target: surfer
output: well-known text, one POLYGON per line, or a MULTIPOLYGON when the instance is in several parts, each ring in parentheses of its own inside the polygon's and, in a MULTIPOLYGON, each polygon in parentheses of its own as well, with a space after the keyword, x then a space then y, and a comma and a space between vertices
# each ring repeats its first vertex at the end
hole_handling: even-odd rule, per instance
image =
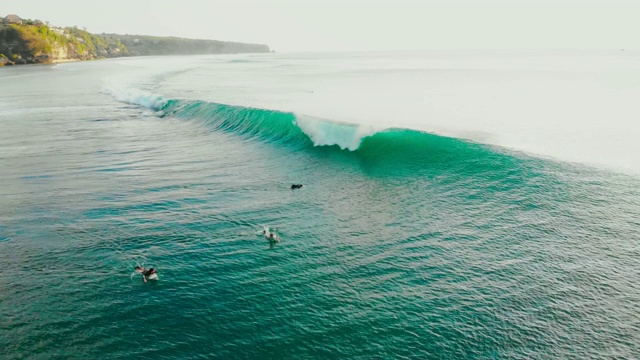
POLYGON ((147 282, 147 280, 158 280, 157 272, 156 272, 155 268, 150 268, 146 270, 145 268, 140 266, 135 266, 135 271, 141 274, 144 282, 147 282))
POLYGON ((298 189, 302 188, 303 186, 303 184, 292 184, 291 186, 291 190, 298 189))
POLYGON ((265 238, 268 240, 269 244, 269 248, 272 249, 274 248, 276 244, 280 241, 280 238, 276 235, 274 233, 270 232, 267 236, 265 233, 265 238))
POLYGON ((275 233, 271 232, 267 233, 265 232, 264 236, 270 243, 274 243, 279 242, 280 239, 275 233))

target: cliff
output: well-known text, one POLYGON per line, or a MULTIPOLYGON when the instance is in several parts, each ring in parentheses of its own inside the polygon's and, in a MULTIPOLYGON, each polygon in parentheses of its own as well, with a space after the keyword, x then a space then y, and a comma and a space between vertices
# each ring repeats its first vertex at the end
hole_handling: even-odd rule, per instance
POLYGON ((95 35, 76 27, 70 28, 57 28, 27 20, 25 25, 0 25, 0 66, 6 65, 32 63, 48 63, 60 60, 83 60, 110 57, 156 55, 222 54, 237 53, 259 53, 270 52, 269 47, 265 45, 228 42, 213 40, 200 40, 171 37, 156 37, 150 36, 107 34, 95 35))
POLYGON ((102 34, 100 37, 106 41, 116 41, 123 44, 131 56, 164 55, 217 54, 244 53, 261 53, 270 52, 270 48, 266 45, 219 41, 215 40, 207 40, 189 39, 173 37, 161 37, 134 35, 102 34))
POLYGON ((37 25, 19 25, 14 24, 4 26, 0 25, 0 60, 0 65, 5 64, 46 63, 58 60, 84 60, 98 58, 128 55, 125 46, 117 41, 109 41, 77 28, 54 28, 43 24, 37 25))

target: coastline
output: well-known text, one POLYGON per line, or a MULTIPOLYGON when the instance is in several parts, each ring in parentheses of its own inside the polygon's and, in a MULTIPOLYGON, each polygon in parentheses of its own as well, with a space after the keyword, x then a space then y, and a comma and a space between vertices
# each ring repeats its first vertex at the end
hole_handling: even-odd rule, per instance
POLYGON ((252 53, 267 53, 272 52, 267 45, 242 43, 214 40, 148 36, 144 35, 92 34, 76 27, 58 28, 28 20, 25 24, 13 24, 5 26, 0 26, 0 66, 6 66, 32 64, 52 64, 117 57, 140 56, 219 54, 252 53))

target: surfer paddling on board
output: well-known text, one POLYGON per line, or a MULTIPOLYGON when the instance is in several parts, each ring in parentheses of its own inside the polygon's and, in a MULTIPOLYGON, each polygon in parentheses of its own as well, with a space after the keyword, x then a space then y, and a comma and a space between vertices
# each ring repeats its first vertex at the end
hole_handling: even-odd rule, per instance
POLYGON ((270 233, 264 235, 267 240, 268 240, 269 244, 269 248, 272 249, 274 248, 276 244, 280 241, 280 239, 275 233, 271 232, 268 232, 270 233))
POLYGON ((267 227, 263 232, 265 239, 266 239, 272 244, 280 241, 280 239, 275 233, 270 231, 267 227))
POLYGON ((147 280, 158 280, 157 272, 156 272, 155 268, 144 269, 146 268, 140 266, 136 266, 135 269, 136 272, 141 274, 144 282, 147 282, 147 280))
POLYGON ((276 230, 268 227, 269 226, 264 226, 262 233, 262 234, 267 241, 268 239, 269 245, 270 243, 270 248, 273 248, 276 243, 280 242, 280 237, 272 230, 276 230))

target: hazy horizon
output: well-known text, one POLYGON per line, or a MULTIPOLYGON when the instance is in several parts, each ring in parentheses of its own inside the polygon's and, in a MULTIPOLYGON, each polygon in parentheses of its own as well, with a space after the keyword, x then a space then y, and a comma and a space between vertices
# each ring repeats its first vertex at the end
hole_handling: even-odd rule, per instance
POLYGON ((634 49, 639 47, 636 34, 640 33, 640 24, 635 21, 635 16, 640 10, 640 3, 629 1, 583 1, 571 0, 545 1, 518 0, 512 1, 473 1, 469 0, 437 1, 379 1, 367 2, 354 0, 340 1, 285 0, 277 1, 213 1, 185 0, 180 2, 158 1, 122 1, 78 3, 66 0, 52 2, 43 0, 28 0, 10 4, 0 9, 0 16, 16 14, 24 18, 41 19, 57 26, 78 26, 94 33, 112 33, 208 39, 264 44, 277 51, 352 51, 377 50, 479 49, 634 49))

